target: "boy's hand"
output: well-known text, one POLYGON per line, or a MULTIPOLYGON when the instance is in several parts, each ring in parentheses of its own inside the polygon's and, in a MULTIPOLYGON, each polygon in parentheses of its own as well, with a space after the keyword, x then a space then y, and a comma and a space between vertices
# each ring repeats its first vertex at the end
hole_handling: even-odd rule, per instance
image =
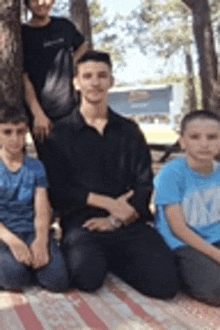
POLYGON ((34 240, 31 245, 30 248, 31 251, 33 256, 32 265, 33 269, 37 269, 46 266, 49 262, 50 258, 49 257, 49 253, 48 249, 47 244, 42 243, 40 240, 34 240))
POLYGON ((12 240, 14 241, 8 242, 9 249, 11 250, 11 251, 15 259, 19 262, 27 266, 31 266, 32 264, 32 258, 33 260, 32 254, 29 248, 21 239, 17 238, 15 239, 12 240))
POLYGON ((52 123, 51 120, 42 112, 44 111, 38 111, 38 113, 34 118, 34 127, 33 132, 36 138, 37 139, 42 142, 49 136, 52 127, 52 123))

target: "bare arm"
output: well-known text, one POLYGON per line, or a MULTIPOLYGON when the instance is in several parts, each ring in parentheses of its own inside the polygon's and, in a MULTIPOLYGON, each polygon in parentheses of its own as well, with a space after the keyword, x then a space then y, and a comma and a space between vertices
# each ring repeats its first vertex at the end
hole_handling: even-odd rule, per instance
POLYGON ((37 96, 33 85, 29 78, 27 73, 24 73, 23 78, 24 78, 25 96, 26 101, 32 114, 34 118, 34 135, 41 140, 45 140, 43 139, 50 134, 51 124, 51 122, 44 112, 37 98, 37 96))
POLYGON ((171 206, 166 206, 166 216, 169 221, 170 226, 175 235, 180 239, 186 243, 191 247, 209 257, 218 263, 220 263, 220 250, 212 245, 213 244, 208 243, 198 235, 195 233, 186 225, 182 208, 180 205, 173 205, 171 206))
POLYGON ((8 229, 1 223, 0 224, 0 240, 3 242, 8 246, 12 253, 15 259, 19 262, 24 264, 28 266, 30 266, 32 262, 32 256, 31 252, 28 247, 18 236, 13 233, 8 229))
POLYGON ((75 64, 78 60, 88 49, 88 42, 86 41, 84 42, 83 42, 75 52, 74 55, 74 67, 75 65, 75 64))
POLYGON ((87 205, 106 210, 111 215, 112 215, 122 222, 124 225, 128 225, 132 222, 136 220, 139 216, 135 208, 129 204, 129 200, 133 195, 134 193, 131 189, 130 191, 122 195, 115 199, 111 197, 99 194, 93 193, 92 192, 88 194, 87 203, 87 205))
POLYGON ((49 261, 49 253, 48 249, 49 239, 49 232, 51 215, 51 211, 46 188, 39 187, 36 191, 35 200, 35 214, 36 212, 35 220, 35 229, 36 233, 35 238, 31 246, 31 250, 33 254, 34 259, 33 264, 33 268, 39 268, 46 265, 49 261))

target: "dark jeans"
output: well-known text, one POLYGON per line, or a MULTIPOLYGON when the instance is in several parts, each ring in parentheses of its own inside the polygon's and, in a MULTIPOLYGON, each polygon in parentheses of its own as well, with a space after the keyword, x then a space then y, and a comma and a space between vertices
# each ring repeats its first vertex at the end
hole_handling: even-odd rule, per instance
POLYGON ((92 233, 80 228, 75 228, 66 233, 62 247, 71 276, 71 286, 87 291, 93 291, 99 288, 103 284, 107 271, 113 272, 142 293, 153 297, 166 299, 174 296, 177 292, 179 287, 177 274, 173 256, 166 244, 156 230, 145 224, 135 224, 128 227, 120 229, 112 233, 92 233))
MULTIPOLYGON (((179 272, 183 291, 195 298, 211 305, 220 306, 220 265, 216 263, 216 262, 197 251, 188 246, 187 246, 180 249, 176 252, 177 262, 179 272)), ((220 248, 220 242, 215 244, 213 244, 220 248)))
MULTIPOLYGON (((55 292, 59 292, 67 290, 69 286, 68 272, 67 271, 64 259, 54 239, 51 239, 50 246, 50 263, 44 267, 38 270, 33 270, 32 268, 18 262, 14 257, 7 245, 2 242, 0 244, 0 286, 5 289, 10 290, 14 290, 23 289, 35 283, 35 281, 43 287, 47 289, 55 292)), ((34 234, 24 234, 19 237, 28 245, 30 245, 34 238, 34 234)))

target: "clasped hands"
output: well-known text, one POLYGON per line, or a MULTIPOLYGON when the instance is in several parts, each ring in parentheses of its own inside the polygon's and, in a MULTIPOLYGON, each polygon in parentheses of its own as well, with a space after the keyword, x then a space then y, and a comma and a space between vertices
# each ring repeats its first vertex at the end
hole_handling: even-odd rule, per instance
POLYGON ((90 231, 105 232, 112 232, 123 225, 123 226, 127 226, 136 220, 139 216, 136 210, 133 206, 129 204, 129 199, 134 196, 134 192, 135 191, 131 190, 126 193, 122 195, 115 199, 108 196, 108 202, 106 206, 106 210, 110 215, 106 217, 98 217, 92 218, 88 220, 84 223, 82 227, 90 231))
POLYGON ((19 238, 17 238, 10 242, 9 247, 15 259, 19 262, 34 269, 38 269, 41 268, 49 263, 49 253, 48 249, 47 244, 42 244, 42 242, 37 240, 33 241, 30 247, 19 238))

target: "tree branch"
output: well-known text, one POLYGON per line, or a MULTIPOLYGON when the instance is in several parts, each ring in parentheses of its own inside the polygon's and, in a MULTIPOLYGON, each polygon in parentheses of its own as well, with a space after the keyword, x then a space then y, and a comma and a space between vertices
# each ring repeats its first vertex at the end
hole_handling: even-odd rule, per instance
POLYGON ((195 2, 197 1, 201 1, 199 0, 182 0, 182 2, 186 4, 192 11, 194 7, 195 6, 195 2))

